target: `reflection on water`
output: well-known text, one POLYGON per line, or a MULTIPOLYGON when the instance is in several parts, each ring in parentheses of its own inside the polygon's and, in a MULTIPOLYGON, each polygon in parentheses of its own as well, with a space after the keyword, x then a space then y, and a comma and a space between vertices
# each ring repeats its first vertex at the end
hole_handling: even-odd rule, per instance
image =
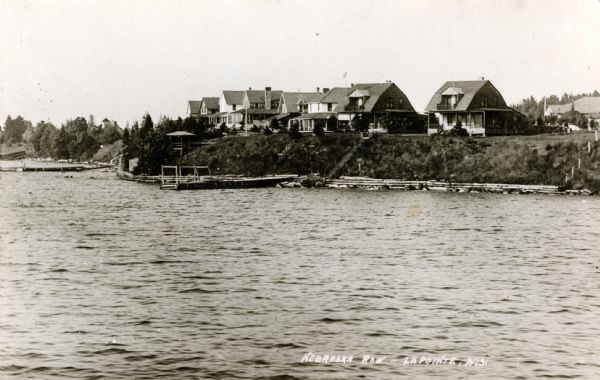
POLYGON ((3 173, 0 182, 0 378, 178 379, 236 378, 311 379, 368 378, 491 378, 523 379, 539 377, 592 378, 599 376, 600 276, 598 255, 600 202, 597 198, 413 192, 375 192, 340 190, 274 189, 167 192, 151 186, 119 181, 109 173, 83 172, 67 178, 59 173, 3 173), (430 357, 484 358, 488 365, 477 367, 403 365, 404 357, 430 357), (300 359, 307 353, 353 356, 353 363, 305 364, 300 359), (361 364, 362 355, 386 356, 381 365, 361 364))

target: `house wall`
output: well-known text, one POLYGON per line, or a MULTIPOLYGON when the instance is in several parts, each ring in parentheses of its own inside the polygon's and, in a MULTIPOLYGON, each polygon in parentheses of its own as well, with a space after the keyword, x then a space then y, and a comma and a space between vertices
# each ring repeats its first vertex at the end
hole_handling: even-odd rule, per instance
POLYGON ((416 112, 415 111, 410 102, 404 93, 393 83, 379 98, 373 107, 373 111, 381 110, 387 108, 387 98, 392 96, 394 104, 393 109, 416 112))
POLYGON ((323 112, 334 112, 336 111, 337 103, 332 103, 332 108, 330 111, 328 108, 328 104, 326 103, 314 102, 310 102, 308 105, 308 113, 323 112))
MULTIPOLYGON (((225 98, 223 94, 221 94, 219 102, 219 111, 222 112, 230 112, 234 111, 232 105, 226 103, 225 98)), ((243 105, 239 104, 236 106, 236 110, 238 110, 242 108, 242 106, 243 105)))
POLYGON ((466 130, 483 128, 483 114, 480 112, 471 113, 473 112, 464 112, 460 113, 434 113, 437 118, 440 126, 445 130, 449 130, 453 128, 456 124, 459 119, 462 124, 463 128, 468 129, 466 130))
POLYGON ((493 108, 508 108, 502 96, 496 88, 489 82, 481 88, 475 95, 469 106, 469 109, 484 107, 493 108))

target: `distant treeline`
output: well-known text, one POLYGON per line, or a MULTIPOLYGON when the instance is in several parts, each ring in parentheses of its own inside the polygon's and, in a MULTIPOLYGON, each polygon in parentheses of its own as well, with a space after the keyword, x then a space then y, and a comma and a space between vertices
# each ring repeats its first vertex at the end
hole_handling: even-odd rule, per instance
POLYGON ((16 144, 24 146, 29 156, 36 157, 59 159, 69 159, 90 160, 102 145, 109 145, 121 140, 123 131, 116 122, 104 123, 97 125, 92 116, 87 120, 82 117, 69 120, 59 128, 49 122, 40 121, 34 127, 31 122, 18 115, 14 120, 8 115, 0 138, 1 142, 8 145, 16 144))

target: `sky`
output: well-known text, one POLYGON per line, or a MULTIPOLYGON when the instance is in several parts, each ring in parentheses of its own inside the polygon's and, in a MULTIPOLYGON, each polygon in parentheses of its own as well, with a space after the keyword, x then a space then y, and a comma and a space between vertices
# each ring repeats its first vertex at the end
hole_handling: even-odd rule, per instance
POLYGON ((140 119, 147 111, 153 118, 186 116, 188 100, 198 100, 205 96, 219 96, 222 90, 262 89, 267 86, 284 91, 314 91, 316 87, 348 86, 353 83, 394 81, 407 96, 416 110, 422 112, 433 93, 447 80, 474 80, 483 77, 492 81, 510 105, 532 95, 538 98, 552 94, 590 92, 600 87, 600 0, 321 0, 0 0, 0 124, 8 117, 20 115, 34 123, 44 119, 58 125, 78 116, 116 120, 122 126, 140 119))

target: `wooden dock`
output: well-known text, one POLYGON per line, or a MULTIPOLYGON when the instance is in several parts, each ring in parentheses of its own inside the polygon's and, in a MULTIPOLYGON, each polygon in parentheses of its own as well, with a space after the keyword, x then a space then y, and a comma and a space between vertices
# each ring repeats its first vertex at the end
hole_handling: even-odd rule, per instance
POLYGON ((223 176, 213 176, 208 167, 204 166, 162 166, 160 180, 161 184, 160 189, 167 190, 189 190, 212 189, 260 188, 267 187, 273 187, 284 182, 293 181, 298 177, 295 175, 278 175, 259 177, 223 176))
POLYGON ((504 184, 484 183, 461 183, 438 181, 410 181, 394 179, 376 179, 365 177, 341 177, 338 179, 325 179, 324 186, 330 188, 341 188, 377 190, 412 190, 435 191, 482 193, 527 194, 584 194, 586 190, 567 190, 559 186, 541 185, 504 184))
POLYGON ((296 178, 293 176, 269 176, 265 177, 245 178, 212 177, 194 181, 190 181, 174 183, 164 183, 159 187, 164 190, 188 190, 211 189, 227 189, 250 188, 256 188, 273 187, 283 182, 292 181, 296 178))

